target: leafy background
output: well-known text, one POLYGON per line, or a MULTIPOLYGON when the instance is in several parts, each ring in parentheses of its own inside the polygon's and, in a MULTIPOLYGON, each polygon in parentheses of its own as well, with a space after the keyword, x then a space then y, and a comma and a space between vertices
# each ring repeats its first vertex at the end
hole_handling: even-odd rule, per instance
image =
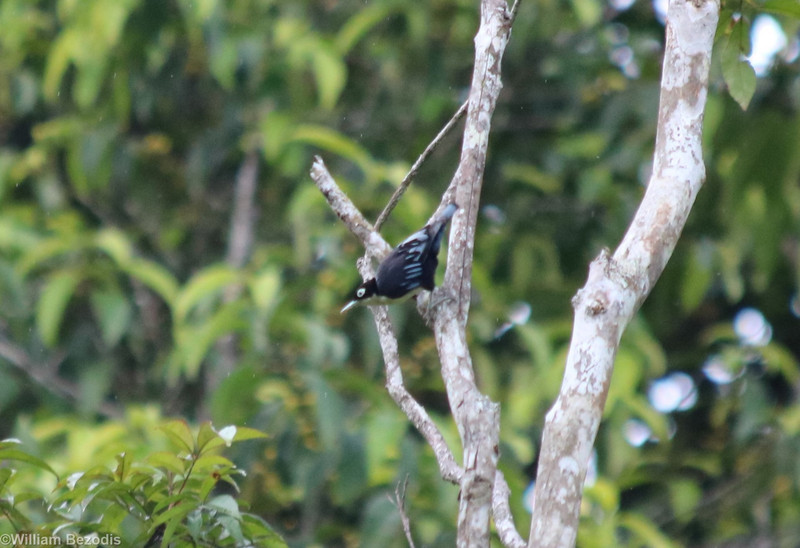
MULTIPOLYGON (((313 154, 321 154, 339 182, 368 216, 374 219, 409 166, 467 95, 478 3, 459 0, 404 1, 136 0, 3 0, 0 14, 0 437, 15 437, 61 475, 114 461, 115 451, 146 452, 149 437, 121 433, 154 428, 161 416, 248 426, 265 432, 269 439, 238 445, 228 453, 248 475, 239 481, 243 501, 294 546, 403 546, 399 514, 387 496, 408 477, 407 509, 417 541, 427 546, 453 546, 457 488, 440 481, 432 454, 384 392, 380 351, 368 311, 337 312, 358 280, 353 261, 362 251, 326 206, 307 175, 313 154), (257 166, 253 243, 243 261, 232 257, 230 238, 238 173, 247 165, 257 166)), ((583 513, 580 546, 793 545, 800 540, 798 360, 800 356, 800 154, 797 3, 775 1, 723 4, 704 131, 707 180, 668 269, 622 341, 583 513), (747 61, 751 22, 764 10, 774 14, 790 41, 769 71, 756 78, 747 61), (672 408, 658 405, 657 390, 674 390, 688 386, 672 408), (756 324, 755 338, 741 325, 743 310, 756 324)), ((512 511, 525 537, 529 521, 523 493, 533 480, 543 418, 558 389, 571 327, 570 298, 585 279, 587 264, 604 247, 618 243, 643 193, 653 148, 664 28, 650 3, 523 2, 504 61, 504 89, 495 115, 476 245, 470 339, 481 388, 502 405, 502 468, 512 488, 512 511)), ((393 306, 407 384, 456 446, 457 433, 449 418, 432 338, 410 304, 393 306)), ((382 232, 395 243, 425 222, 452 175, 460 144, 453 133, 425 166, 382 232)), ((20 485, 47 494, 55 481, 50 473, 27 470, 20 485)))

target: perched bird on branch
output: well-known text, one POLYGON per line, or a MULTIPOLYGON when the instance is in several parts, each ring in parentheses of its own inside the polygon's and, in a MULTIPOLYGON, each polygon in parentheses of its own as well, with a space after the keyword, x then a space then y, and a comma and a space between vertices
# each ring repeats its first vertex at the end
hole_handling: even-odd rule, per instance
POLYGON ((458 208, 458 204, 450 203, 442 212, 427 225, 410 236, 395 248, 379 265, 376 276, 364 282, 356 290, 353 298, 341 311, 342 313, 359 304, 386 304, 408 298, 424 290, 432 291, 434 287, 434 279, 438 261, 438 254, 445 227, 458 208))

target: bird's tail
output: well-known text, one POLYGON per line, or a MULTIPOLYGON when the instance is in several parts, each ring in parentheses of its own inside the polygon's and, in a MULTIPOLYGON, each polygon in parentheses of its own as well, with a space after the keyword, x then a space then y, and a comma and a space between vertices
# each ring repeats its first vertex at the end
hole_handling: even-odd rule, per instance
POLYGON ((431 247, 431 250, 434 254, 438 252, 441 240, 444 233, 444 229, 459 207, 456 203, 452 202, 445 207, 445 208, 429 225, 429 234, 431 234, 433 238, 433 243, 431 247))

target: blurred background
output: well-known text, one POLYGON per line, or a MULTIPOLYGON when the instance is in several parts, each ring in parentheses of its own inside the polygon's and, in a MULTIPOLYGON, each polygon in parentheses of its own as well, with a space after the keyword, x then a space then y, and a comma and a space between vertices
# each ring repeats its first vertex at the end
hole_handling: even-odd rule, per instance
MULTIPOLYGON (((441 481, 433 454, 385 392, 381 354, 368 310, 338 313, 359 281, 354 262, 364 251, 331 212, 308 175, 313 154, 321 155, 338 182, 373 221, 414 160, 467 97, 478 18, 477 1, 229 0, 4 0, 0 5, 0 438, 14 437, 62 474, 105 462, 120 450, 149 451, 149 432, 165 417, 250 426, 268 434, 268 440, 243 445, 229 454, 246 473, 239 498, 295 546, 405 546, 398 512, 387 496, 408 477, 407 510, 418 545, 446 547, 454 544, 458 489, 441 481)), ((795 2, 759 1, 723 5, 705 121, 706 182, 667 270, 623 337, 584 501, 579 546, 795 546, 800 544, 800 149, 799 9, 795 2)), ((641 0, 523 1, 503 63, 503 88, 493 123, 477 236, 469 336, 480 388, 502 406, 501 467, 511 487, 513 516, 525 538, 530 520, 527 508, 545 414, 558 391, 571 329, 571 298, 585 280, 588 264, 603 247, 615 248, 634 213, 649 175, 656 126, 665 5, 641 0)), ((458 435, 449 417, 433 339, 411 303, 392 306, 406 383, 456 448, 458 435)), ((460 148, 460 125, 434 153, 381 231, 393 245, 425 223, 454 173, 460 148)), ((33 476, 30 483, 47 492, 53 479, 33 476)))

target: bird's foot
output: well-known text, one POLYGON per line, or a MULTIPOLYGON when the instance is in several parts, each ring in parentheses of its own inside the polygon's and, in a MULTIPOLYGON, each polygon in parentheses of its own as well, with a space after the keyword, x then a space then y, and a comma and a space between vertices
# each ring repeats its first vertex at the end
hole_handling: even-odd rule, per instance
POLYGON ((426 292, 424 298, 427 302, 421 303, 424 308, 423 317, 427 325, 431 326, 433 322, 435 310, 442 304, 451 300, 455 301, 455 297, 452 293, 441 287, 437 287, 431 292, 426 292))

